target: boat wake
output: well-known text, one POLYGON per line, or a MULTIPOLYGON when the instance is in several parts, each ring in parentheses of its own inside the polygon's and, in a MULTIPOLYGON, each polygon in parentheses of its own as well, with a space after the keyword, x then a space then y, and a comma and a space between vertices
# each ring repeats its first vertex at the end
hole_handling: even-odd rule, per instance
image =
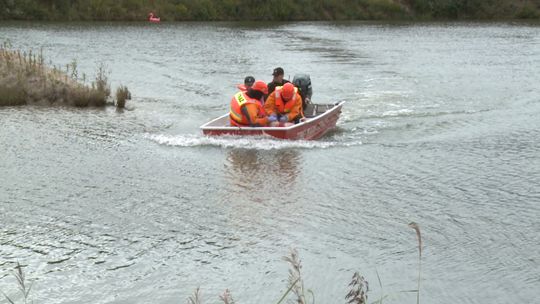
POLYGON ((349 142, 345 142, 337 140, 330 140, 308 141, 300 140, 296 141, 288 140, 281 140, 263 136, 259 137, 255 136, 246 137, 230 136, 224 136, 214 137, 199 135, 192 135, 187 134, 183 135, 146 135, 145 137, 161 145, 177 147, 205 147, 203 146, 226 148, 240 148, 262 150, 297 149, 324 149, 334 147, 341 147, 362 145, 362 141, 349 142))

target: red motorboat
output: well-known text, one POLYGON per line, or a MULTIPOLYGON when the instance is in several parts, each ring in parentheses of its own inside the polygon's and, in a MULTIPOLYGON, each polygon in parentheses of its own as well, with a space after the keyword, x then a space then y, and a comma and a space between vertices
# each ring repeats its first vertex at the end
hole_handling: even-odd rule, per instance
POLYGON ((205 124, 200 127, 205 135, 217 136, 222 135, 237 135, 239 136, 268 135, 276 138, 294 140, 314 140, 319 138, 335 127, 341 113, 342 106, 346 102, 342 101, 334 104, 308 104, 304 110, 305 120, 299 123, 293 125, 281 127, 243 127, 231 126, 230 121, 229 114, 226 114, 211 121, 205 124))

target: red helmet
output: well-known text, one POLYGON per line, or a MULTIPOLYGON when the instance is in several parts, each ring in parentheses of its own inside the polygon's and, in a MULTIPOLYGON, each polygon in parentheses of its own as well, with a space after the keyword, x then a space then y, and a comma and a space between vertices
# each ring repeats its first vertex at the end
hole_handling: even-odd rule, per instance
POLYGON ((287 83, 283 85, 283 86, 281 94, 282 96, 285 100, 289 100, 292 99, 295 93, 295 88, 293 84, 291 83, 287 83))
POLYGON ((260 81, 256 81, 252 86, 251 89, 254 90, 262 92, 264 94, 268 94, 268 88, 266 83, 262 81, 258 80, 260 81))

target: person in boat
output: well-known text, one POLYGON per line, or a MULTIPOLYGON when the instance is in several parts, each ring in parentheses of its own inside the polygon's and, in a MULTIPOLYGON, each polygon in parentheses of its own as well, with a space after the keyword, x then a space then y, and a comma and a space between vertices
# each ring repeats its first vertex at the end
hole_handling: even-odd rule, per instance
MULTIPOLYGON (((282 86, 286 83, 289 83, 289 81, 285 79, 284 78, 284 72, 283 68, 279 67, 275 68, 272 75, 273 77, 273 81, 267 84, 268 88, 268 94, 271 94, 276 89, 274 88, 282 86)), ((265 101, 268 97, 269 96, 265 96, 265 101)))
POLYGON ((297 89, 292 83, 288 82, 281 86, 276 87, 275 91, 270 94, 269 95, 264 105, 264 108, 268 117, 268 121, 272 124, 293 122, 296 123, 303 118, 302 109, 302 99, 297 89))
POLYGON ((266 126, 268 123, 267 115, 262 103, 262 97, 268 93, 267 83, 261 81, 257 81, 246 91, 240 91, 232 97, 230 107, 230 123, 232 126, 247 127, 257 127, 266 126))
POLYGON ((252 76, 246 76, 244 80, 244 84, 241 84, 237 85, 237 87, 240 91, 244 91, 245 92, 251 87, 252 87, 255 82, 255 78, 252 76))

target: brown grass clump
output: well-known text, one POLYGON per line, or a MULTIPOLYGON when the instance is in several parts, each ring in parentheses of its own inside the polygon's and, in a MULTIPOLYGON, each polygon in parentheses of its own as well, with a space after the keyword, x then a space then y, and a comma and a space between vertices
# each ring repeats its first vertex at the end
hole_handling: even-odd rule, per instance
POLYGON ((100 64, 94 81, 87 85, 85 74, 81 79, 78 74, 76 61, 68 64, 64 70, 55 66, 51 67, 46 65, 42 52, 38 54, 11 50, 8 44, 4 44, 0 49, 0 106, 7 106, 31 104, 54 105, 68 105, 80 107, 94 106, 98 107, 105 106, 110 95, 110 87, 104 66, 100 64))
POLYGON ((127 87, 125 86, 120 86, 116 91, 116 104, 117 108, 124 108, 126 103, 126 100, 130 100, 131 98, 131 94, 127 87))

